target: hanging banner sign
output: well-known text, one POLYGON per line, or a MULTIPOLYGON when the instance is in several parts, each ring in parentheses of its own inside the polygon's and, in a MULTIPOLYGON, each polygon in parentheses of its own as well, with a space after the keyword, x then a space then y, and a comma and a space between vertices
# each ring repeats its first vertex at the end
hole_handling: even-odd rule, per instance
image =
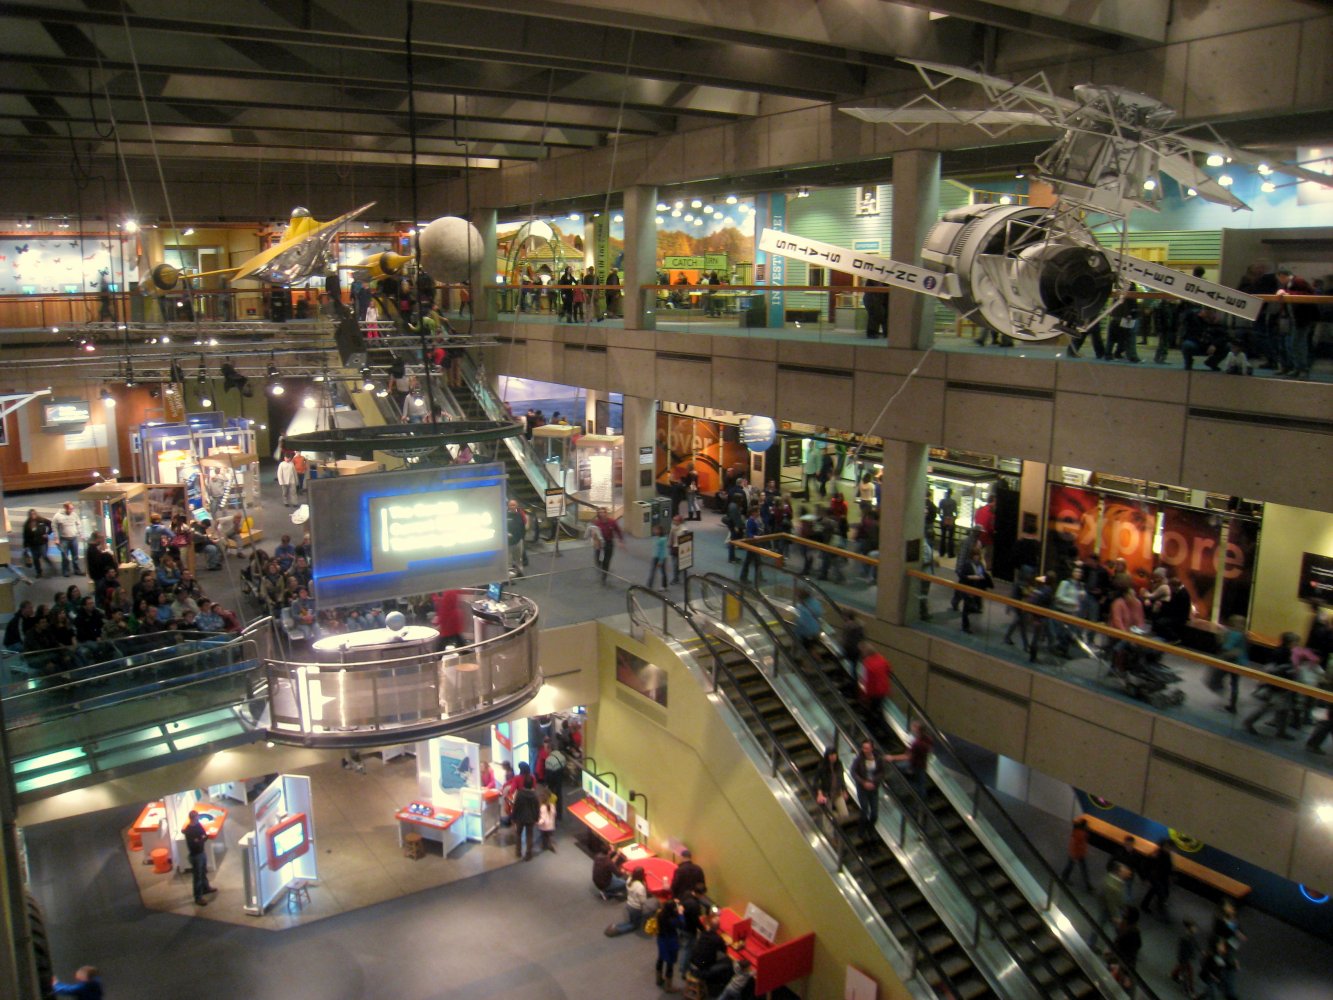
POLYGON ((681 531, 677 537, 677 548, 678 568, 683 571, 693 568, 693 533, 689 531, 681 531))
POLYGON ((757 245, 760 250, 784 257, 809 261, 828 268, 880 281, 886 284, 942 298, 949 298, 959 294, 957 275, 943 274, 874 254, 862 252, 765 228, 757 245))

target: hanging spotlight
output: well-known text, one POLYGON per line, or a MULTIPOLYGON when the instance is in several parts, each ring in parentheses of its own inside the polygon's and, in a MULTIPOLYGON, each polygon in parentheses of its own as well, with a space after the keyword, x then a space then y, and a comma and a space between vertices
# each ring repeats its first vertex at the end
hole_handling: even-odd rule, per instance
POLYGON ((181 233, 182 237, 187 237, 191 236, 195 234, 195 229, 192 227, 186 229, 181 233))
POLYGON ((132 365, 132 363, 127 362, 125 378, 125 384, 127 388, 133 388, 136 384, 136 379, 132 365))
POLYGON ((691 213, 686 213, 684 216, 684 221, 688 223, 695 221, 695 216, 691 213))
POLYGON ((1192 187, 1188 187, 1185 194, 1189 197, 1196 197, 1198 193, 1196 189, 1192 187))
POLYGON ((727 205, 735 205, 738 201, 738 197, 734 194, 728 194, 725 200, 727 205))
POLYGON ((378 398, 384 398, 388 396, 388 391, 387 387, 382 386, 375 390, 375 396, 378 398))
POLYGON ((808 198, 810 193, 808 187, 802 187, 798 189, 796 196, 798 198, 808 198))
POLYGON ((201 383, 200 396, 200 404, 205 408, 210 408, 214 405, 211 393, 206 383, 201 383))
POLYGON ((239 373, 231 363, 227 362, 222 365, 220 370, 224 380, 224 392, 236 388, 243 397, 249 398, 253 396, 253 389, 249 384, 248 377, 239 373))
POLYGON ((1229 187, 1235 182, 1229 174, 1222 174, 1217 179, 1217 183, 1224 188, 1229 187))
POLYGON ((581 221, 581 217, 579 213, 575 212, 571 212, 569 216, 569 220, 575 222, 581 221))
POLYGON ((684 208, 684 201, 676 201, 673 206, 674 209, 679 210, 684 208))
POLYGON ((671 215, 674 218, 680 218, 682 214, 681 210, 678 208, 672 210, 671 215))
POLYGON ((413 392, 410 403, 411 410, 418 411, 424 410, 426 406, 426 402, 423 396, 418 392, 413 392))
POLYGON ((270 396, 277 397, 282 396, 285 390, 280 380, 280 373, 271 354, 271 359, 266 371, 266 390, 270 396))
POLYGON ((1012 196, 1005 194, 998 199, 998 203, 1001 205, 1008 205, 1012 204, 1012 196))
POLYGON ((1144 190, 1149 192, 1154 191, 1157 187, 1157 182, 1155 178, 1149 177, 1143 181, 1142 186, 1144 190))
POLYGON ((704 221, 702 217, 696 217, 693 221, 694 225, 698 226, 702 225, 704 221))
POLYGON ((137 232, 139 228, 137 221, 130 219, 125 221, 122 227, 125 232, 132 234, 137 232))
POLYGON ((1225 161, 1223 156, 1219 153, 1210 153, 1206 159, 1207 166, 1214 167, 1219 167, 1223 165, 1225 161))
POLYGON ((1276 189, 1276 183, 1266 180, 1261 183, 1261 191, 1265 193, 1273 193, 1276 189))
POLYGON ((197 383, 202 386, 206 384, 207 378, 205 364, 202 354, 200 357, 197 376, 197 383))
POLYGON ((1272 173, 1272 168, 1266 163, 1261 163, 1257 166, 1257 170, 1260 175, 1266 177, 1272 173))
POLYGON ((655 224, 659 226, 664 225, 664 218, 659 215, 655 217, 655 224))
POLYGON ((696 209, 701 208, 703 204, 701 200, 696 198, 691 201, 691 207, 696 209))
POLYGON ((114 408, 117 402, 108 387, 103 387, 100 393, 100 397, 105 406, 109 408, 114 408))
POLYGON ((624 219, 622 214, 616 213, 612 218, 613 223, 623 223, 624 219))
POLYGON ((317 401, 314 395, 308 390, 302 398, 302 406, 308 409, 316 407, 317 401))
POLYGON ((654 209, 658 212, 664 212, 668 210, 669 206, 664 202, 658 202, 654 209))
POLYGON ((360 372, 363 390, 369 392, 374 390, 375 384, 372 377, 372 373, 370 367, 363 367, 360 372))

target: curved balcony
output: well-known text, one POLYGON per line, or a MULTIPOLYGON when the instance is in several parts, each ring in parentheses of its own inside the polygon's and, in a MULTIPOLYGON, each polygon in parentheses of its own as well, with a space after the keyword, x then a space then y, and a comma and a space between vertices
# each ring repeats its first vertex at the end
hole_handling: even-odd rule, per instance
MULTIPOLYGON (((507 717, 532 698, 543 683, 537 660, 538 605, 524 596, 512 595, 505 623, 491 626, 493 633, 481 641, 442 651, 433 647, 407 655, 385 657, 386 646, 337 654, 334 662, 266 660, 270 708, 269 739, 312 747, 378 746, 427 738, 507 717)), ((463 591, 479 600, 484 591, 463 591)))

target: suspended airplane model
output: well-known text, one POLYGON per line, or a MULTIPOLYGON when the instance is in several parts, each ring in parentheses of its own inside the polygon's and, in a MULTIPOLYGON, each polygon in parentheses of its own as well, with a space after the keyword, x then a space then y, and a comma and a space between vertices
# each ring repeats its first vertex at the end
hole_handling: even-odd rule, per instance
POLYGON ((974 204, 947 213, 927 234, 921 253, 924 266, 917 267, 764 229, 758 249, 818 263, 940 298, 968 318, 1014 339, 1033 341, 1082 332, 1102 320, 1112 292, 1135 283, 1251 320, 1262 310, 1263 300, 1126 254, 1126 218, 1136 207, 1154 211, 1161 189, 1157 174, 1173 177, 1189 194, 1236 209, 1249 209, 1230 189, 1230 176, 1213 178, 1194 163, 1193 155, 1202 153, 1214 167, 1233 162, 1253 166, 1264 177, 1276 173, 1333 187, 1333 177, 1295 164, 1275 163, 1228 145, 1209 126, 1169 127, 1176 111, 1154 98, 1116 86, 1085 84, 1074 87, 1074 99, 1056 96, 1042 72, 1019 83, 956 66, 910 60, 932 92, 956 80, 980 85, 991 107, 983 110, 949 108, 927 92, 899 108, 843 108, 845 112, 866 122, 891 124, 908 134, 933 124, 966 124, 997 137, 1019 126, 1036 125, 1063 130, 1061 137, 1036 158, 1034 175, 1051 185, 1057 199, 1051 207, 974 204))
MULTIPOLYGON (((271 247, 257 254, 240 267, 201 272, 188 272, 167 263, 161 263, 153 267, 150 273, 152 285, 163 292, 173 289, 183 280, 187 282, 201 277, 228 273, 233 281, 248 278, 279 285, 285 285, 327 272, 335 266, 331 249, 332 242, 340 227, 369 210, 376 202, 371 202, 327 222, 317 222, 304 207, 294 209, 281 239, 271 247)), ((363 261, 359 266, 374 269, 371 261, 363 261)))

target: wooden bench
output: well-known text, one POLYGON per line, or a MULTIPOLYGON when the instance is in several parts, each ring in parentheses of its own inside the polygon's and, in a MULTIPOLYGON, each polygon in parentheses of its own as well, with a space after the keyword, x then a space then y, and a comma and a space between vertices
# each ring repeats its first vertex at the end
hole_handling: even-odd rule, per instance
MULTIPOLYGON (((1241 902, 1252 892, 1250 886, 1205 866, 1176 849, 1172 853, 1173 868, 1177 874, 1213 892, 1241 902)), ((1089 834, 1099 847, 1118 848, 1123 845, 1127 837, 1132 839, 1134 852, 1145 858, 1155 855, 1159 849, 1157 844, 1147 839, 1133 835, 1115 825, 1090 814, 1083 814, 1077 818, 1086 821, 1089 834)))

